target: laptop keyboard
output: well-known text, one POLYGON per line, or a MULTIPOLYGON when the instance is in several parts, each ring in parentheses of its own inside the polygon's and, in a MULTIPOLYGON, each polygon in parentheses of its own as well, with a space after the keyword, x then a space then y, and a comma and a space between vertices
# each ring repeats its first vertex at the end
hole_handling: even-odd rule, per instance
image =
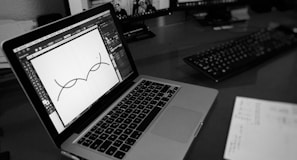
POLYGON ((152 121, 158 114, 175 95, 179 87, 146 80, 142 80, 139 84, 134 90, 130 93, 111 111, 101 120, 88 131, 78 142, 80 144, 91 149, 104 153, 109 156, 115 157, 117 159, 123 159, 127 153, 137 141, 152 121))

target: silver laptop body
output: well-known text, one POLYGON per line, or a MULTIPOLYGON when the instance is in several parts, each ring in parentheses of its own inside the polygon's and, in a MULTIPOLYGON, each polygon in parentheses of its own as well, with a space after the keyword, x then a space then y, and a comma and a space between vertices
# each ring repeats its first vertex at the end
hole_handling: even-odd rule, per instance
POLYGON ((184 158, 193 140, 199 132, 205 118, 217 96, 218 90, 159 78, 141 75, 139 76, 129 50, 123 40, 112 5, 107 4, 76 15, 68 17, 7 41, 1 45, 19 82, 36 112, 53 141, 63 154, 84 159, 109 160, 125 159, 134 160, 150 160, 154 159, 167 160, 179 160, 184 158))

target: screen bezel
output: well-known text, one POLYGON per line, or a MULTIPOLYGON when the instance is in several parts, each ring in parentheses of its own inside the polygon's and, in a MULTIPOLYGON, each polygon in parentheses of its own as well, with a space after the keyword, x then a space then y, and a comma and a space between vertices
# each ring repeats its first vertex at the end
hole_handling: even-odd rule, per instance
POLYGON ((12 67, 12 69, 34 109, 56 145, 59 147, 70 135, 77 131, 78 128, 82 128, 82 125, 86 125, 92 121, 110 105, 118 96, 120 94, 124 92, 125 88, 130 87, 134 80, 138 75, 133 59, 127 45, 123 40, 122 32, 119 26, 119 22, 115 16, 115 13, 112 4, 107 4, 102 6, 94 8, 76 15, 67 17, 52 23, 36 29, 30 32, 20 36, 4 42, 1 47, 3 48, 8 60, 12 67), (97 102, 82 116, 70 126, 63 131, 59 134, 54 126, 39 97, 22 66, 16 55, 13 51, 13 49, 28 43, 29 42, 44 36, 71 25, 85 19, 107 10, 110 10, 111 16, 113 17, 116 27, 117 28, 125 50, 133 71, 135 71, 132 74, 113 90, 108 94, 103 97, 97 102))

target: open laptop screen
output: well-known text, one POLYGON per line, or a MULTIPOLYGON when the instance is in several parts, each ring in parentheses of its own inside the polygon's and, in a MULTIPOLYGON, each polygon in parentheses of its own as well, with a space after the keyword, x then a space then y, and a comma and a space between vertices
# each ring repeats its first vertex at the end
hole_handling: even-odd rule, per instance
POLYGON ((48 114, 58 133, 62 132, 93 105, 97 101, 104 95, 109 92, 129 76, 133 71, 120 39, 110 12, 109 10, 93 16, 44 36, 16 48, 12 51, 18 56, 20 62, 44 106, 48 114))

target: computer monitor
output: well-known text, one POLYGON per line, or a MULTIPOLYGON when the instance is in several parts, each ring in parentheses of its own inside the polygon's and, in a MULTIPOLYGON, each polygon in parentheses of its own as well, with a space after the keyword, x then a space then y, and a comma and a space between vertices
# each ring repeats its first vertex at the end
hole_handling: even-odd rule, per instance
POLYGON ((203 19, 199 19, 201 23, 201 24, 206 25, 216 26, 228 24, 236 22, 237 20, 232 19, 231 10, 235 8, 242 7, 248 5, 248 0, 175 0, 174 5, 175 10, 191 10, 196 12, 205 13, 203 14, 199 14, 204 16, 203 19))
POLYGON ((149 29, 145 24, 145 20, 161 16, 168 15, 171 13, 171 4, 172 6, 171 0, 65 0, 66 12, 67 15, 72 15, 83 11, 92 8, 102 5, 106 3, 112 3, 115 9, 117 16, 121 23, 124 35, 127 41, 132 41, 141 39, 156 36, 149 29))

